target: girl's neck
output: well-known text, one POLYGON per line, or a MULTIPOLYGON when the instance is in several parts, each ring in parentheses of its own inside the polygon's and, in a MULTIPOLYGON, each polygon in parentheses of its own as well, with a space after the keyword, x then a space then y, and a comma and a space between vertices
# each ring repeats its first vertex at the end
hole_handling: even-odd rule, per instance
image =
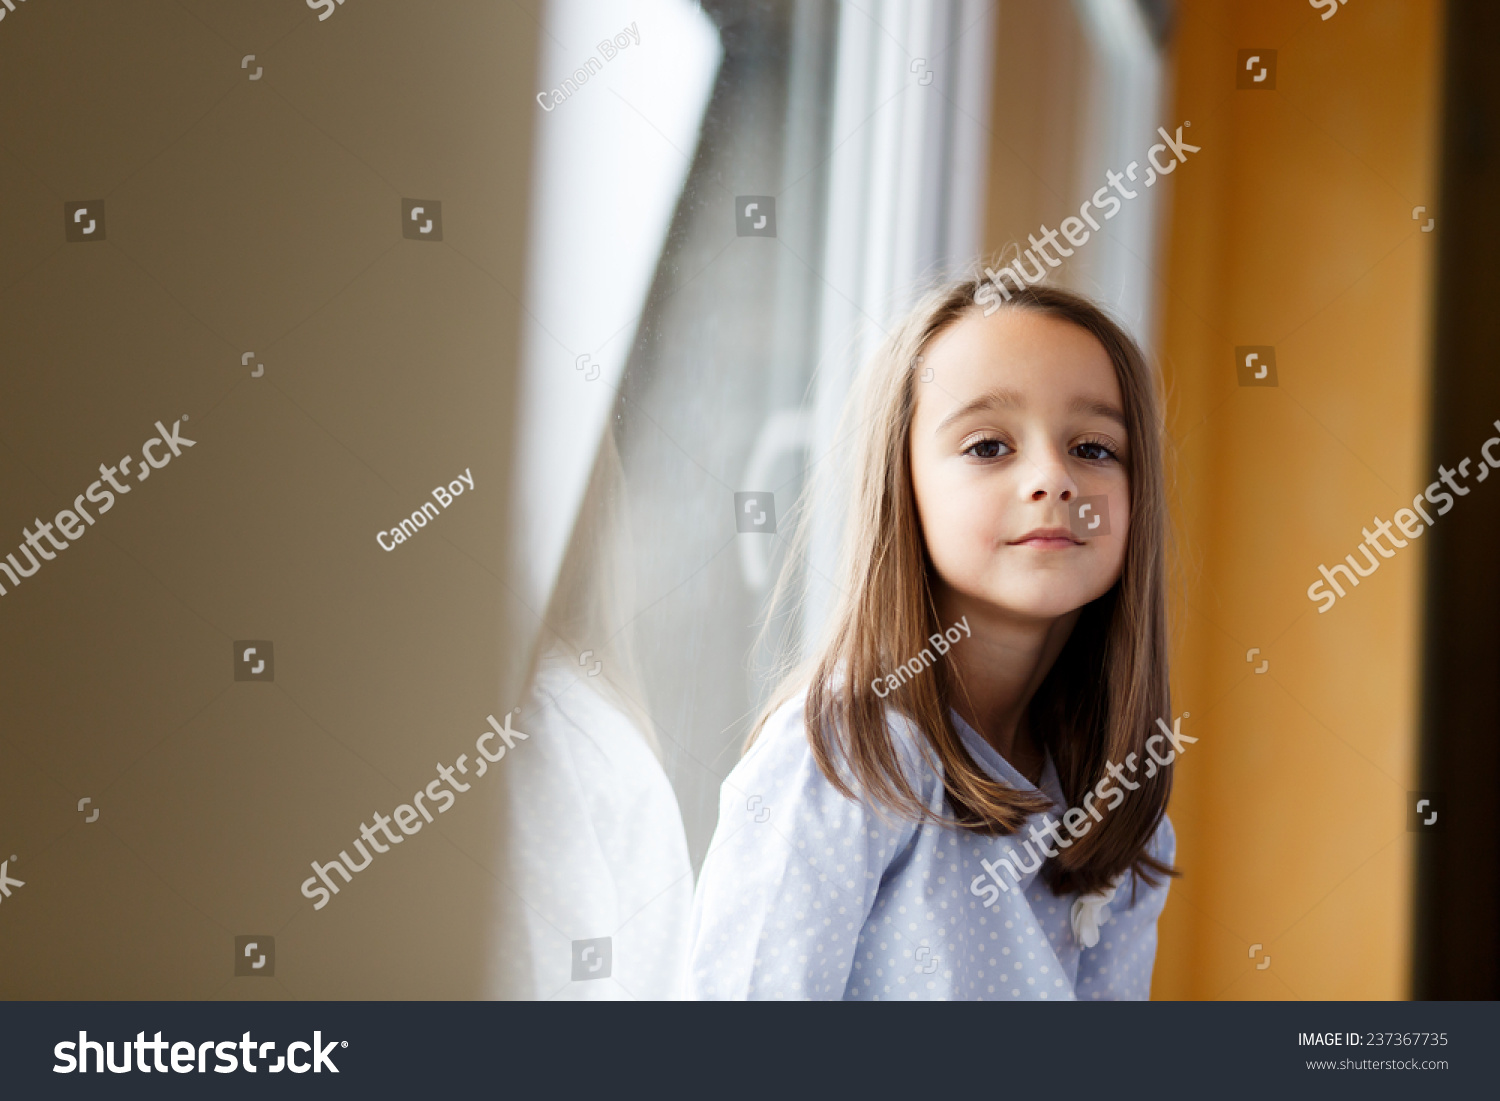
POLYGON ((1046 761, 1040 732, 1030 730, 1026 718, 1028 706, 1065 644, 1078 617, 1079 609, 1052 620, 1019 619, 1001 610, 952 592, 936 594, 941 623, 945 626, 965 617, 973 634, 947 652, 955 674, 954 707, 965 721, 1032 784, 1038 784, 1046 761))

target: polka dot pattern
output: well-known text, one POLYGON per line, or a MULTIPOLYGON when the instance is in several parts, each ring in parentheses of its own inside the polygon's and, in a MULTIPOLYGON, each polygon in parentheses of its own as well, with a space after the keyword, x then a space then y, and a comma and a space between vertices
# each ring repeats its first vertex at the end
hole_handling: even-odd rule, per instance
MULTIPOLYGON (((1019 836, 987 838, 926 824, 902 822, 839 794, 818 770, 807 742, 799 698, 779 711, 722 786, 719 822, 698 883, 692 915, 685 994, 693 998, 908 1000, 1107 1000, 1148 998, 1156 944, 1156 927, 1169 882, 1154 887, 1128 876, 1121 884, 1095 947, 1084 950, 1072 933, 1070 915, 1076 895, 1054 896, 1032 871, 1000 892, 983 865, 1020 849, 1019 836)), ((938 774, 923 762, 911 723, 892 714, 891 729, 908 775, 930 808, 952 816, 938 774)), ((954 714, 955 725, 974 759, 994 777, 1022 790, 1037 790, 954 714)), ((1150 846, 1151 854, 1170 862, 1175 852, 1175 834, 1165 817, 1150 846)), ((1057 805, 1063 801, 1050 758, 1039 786, 1057 805)))

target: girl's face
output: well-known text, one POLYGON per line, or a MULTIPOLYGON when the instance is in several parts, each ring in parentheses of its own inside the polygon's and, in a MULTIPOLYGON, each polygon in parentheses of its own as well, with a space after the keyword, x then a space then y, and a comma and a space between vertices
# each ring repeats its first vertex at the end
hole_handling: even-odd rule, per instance
MULTIPOLYGON (((948 327, 932 341, 916 366, 916 400, 909 444, 916 505, 927 548, 937 572, 940 606, 980 605, 1023 618, 1057 618, 1106 593, 1121 573, 1130 513, 1126 436, 1121 393, 1113 366, 1103 346, 1089 332, 1066 321, 1022 308, 1003 308, 987 318, 970 315, 948 327), (1107 505, 1108 534, 1080 538, 1071 532, 1068 517, 1078 498, 1101 498, 1107 505)), ((1096 505, 1089 518, 1105 512, 1096 505)))

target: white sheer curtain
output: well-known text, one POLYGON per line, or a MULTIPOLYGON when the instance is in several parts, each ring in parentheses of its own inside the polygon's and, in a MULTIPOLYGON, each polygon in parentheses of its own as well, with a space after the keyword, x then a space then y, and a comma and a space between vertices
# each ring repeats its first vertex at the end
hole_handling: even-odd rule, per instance
MULTIPOLYGON (((1146 14, 1137 0, 1075 0, 1074 5, 1090 57, 1089 76, 1084 102, 1084 125, 1076 137, 1078 174, 1073 191, 1084 198, 1103 184, 1108 170, 1123 172, 1131 161, 1143 163, 1158 125, 1173 133, 1182 120, 1161 118, 1163 63, 1146 14)), ((1097 240, 1097 245, 1070 261, 1069 285, 1102 301, 1118 315, 1145 349, 1152 346, 1155 296, 1159 196, 1162 188, 1137 188, 1137 195, 1097 240)))
MULTIPOLYGON (((537 121, 519 405, 513 461, 512 587, 538 616, 535 670, 515 724, 530 739, 507 765, 502 864, 487 990, 500 998, 655 998, 669 996, 693 880, 682 823, 626 654, 582 652, 588 640, 614 636, 622 616, 592 562, 569 550, 581 524, 606 513, 588 503, 619 489, 605 434, 608 418, 684 179, 721 54, 714 28, 696 4, 683 0, 551 0, 541 6, 537 121), (581 941, 596 942, 585 963, 584 981, 573 981, 581 941)), ((606 560, 629 564, 617 547, 606 547, 606 560)))
MULTIPOLYGON (((986 0, 879 0, 845 8, 840 23, 829 191, 839 199, 828 208, 825 277, 829 288, 822 297, 811 455, 821 464, 843 462, 850 439, 839 439, 839 425, 855 372, 925 285, 977 259, 982 247, 984 190, 988 183, 989 123, 997 5, 986 0)), ((811 534, 802 631, 803 645, 813 645, 830 606, 843 502, 833 493, 818 506, 823 515, 811 534)))

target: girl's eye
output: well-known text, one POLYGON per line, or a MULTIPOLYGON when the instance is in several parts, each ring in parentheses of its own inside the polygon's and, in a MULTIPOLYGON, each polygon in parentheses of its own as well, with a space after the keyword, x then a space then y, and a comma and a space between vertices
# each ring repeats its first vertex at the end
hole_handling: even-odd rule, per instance
POLYGON ((1074 447, 1073 451, 1079 457, 1089 461, 1105 461, 1117 459, 1116 451, 1101 441, 1084 441, 1074 447))
POLYGON ((997 439, 980 439, 964 449, 962 453, 967 455, 971 454, 980 459, 992 459, 1000 457, 1002 448, 1009 450, 1006 444, 997 439))

